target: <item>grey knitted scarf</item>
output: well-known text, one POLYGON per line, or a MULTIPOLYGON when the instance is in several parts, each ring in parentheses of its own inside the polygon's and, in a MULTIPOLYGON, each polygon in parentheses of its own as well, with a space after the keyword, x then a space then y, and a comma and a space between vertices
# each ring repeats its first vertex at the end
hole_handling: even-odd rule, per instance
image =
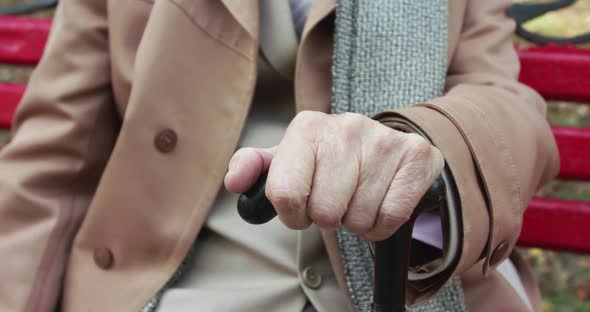
MULTIPOLYGON (((448 9, 447 0, 338 0, 336 11, 335 43, 333 62, 333 94, 332 113, 355 112, 370 116, 386 110, 404 108, 412 104, 429 100, 442 95, 446 74, 447 40, 447 23, 448 9)), ((337 231, 344 271, 353 303, 358 311, 368 311, 373 298, 373 264, 368 247, 355 235, 342 228, 337 231)), ((429 302, 414 308, 410 311, 465 311, 462 288, 459 279, 453 279, 429 302)))

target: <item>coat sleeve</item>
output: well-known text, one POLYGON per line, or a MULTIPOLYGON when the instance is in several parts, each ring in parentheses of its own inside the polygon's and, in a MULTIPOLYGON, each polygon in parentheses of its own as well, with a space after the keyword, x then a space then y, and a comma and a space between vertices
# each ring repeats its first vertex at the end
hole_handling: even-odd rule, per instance
POLYGON ((455 182, 462 224, 461 245, 457 262, 442 278, 434 279, 429 283, 411 284, 409 291, 410 302, 422 302, 434 294, 450 277, 461 274, 476 265, 480 265, 482 275, 490 268, 494 268, 509 256, 519 236, 524 210, 537 189, 557 174, 559 169, 559 158, 555 142, 545 116, 547 103, 534 91, 518 82, 519 64, 511 39, 515 24, 504 14, 511 1, 469 0, 467 4, 458 42, 451 57, 447 75, 445 95, 401 110, 380 113, 375 118, 391 126, 398 126, 405 123, 421 132, 442 151, 447 163, 447 167, 455 182))
POLYGON ((12 141, 0 152, 0 252, 2 256, 0 292, 0 311, 53 311, 59 296, 64 270, 72 240, 83 217, 114 142, 119 122, 115 113, 110 85, 110 79, 106 9, 106 1, 62 0, 59 4, 43 58, 31 77, 28 87, 15 115, 12 141))

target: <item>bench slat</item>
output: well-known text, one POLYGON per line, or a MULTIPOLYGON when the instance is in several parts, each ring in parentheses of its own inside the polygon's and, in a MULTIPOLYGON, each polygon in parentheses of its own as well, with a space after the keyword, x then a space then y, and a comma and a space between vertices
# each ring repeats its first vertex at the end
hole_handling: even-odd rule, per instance
POLYGON ((583 128, 557 127, 553 126, 552 129, 558 146, 560 157, 560 173, 559 177, 563 179, 587 181, 590 180, 590 129, 583 128))
POLYGON ((575 201, 563 200, 551 198, 534 198, 531 202, 524 216, 523 227, 519 240, 518 245, 526 247, 536 247, 561 251, 565 251, 581 253, 590 253, 590 223, 590 202, 575 201))
POLYGON ((7 16, 0 16, 0 62, 14 64, 37 64, 40 59, 47 40, 49 31, 51 26, 51 20, 47 19, 7 16))
POLYGON ((553 46, 534 47, 518 51, 519 56, 521 63, 520 81, 538 91, 545 99, 552 100, 559 100, 581 102, 590 102, 590 49, 577 48, 573 46, 553 46))
POLYGON ((26 87, 25 85, 20 84, 0 83, 0 129, 7 129, 11 128, 13 116, 17 106, 21 99, 26 87))

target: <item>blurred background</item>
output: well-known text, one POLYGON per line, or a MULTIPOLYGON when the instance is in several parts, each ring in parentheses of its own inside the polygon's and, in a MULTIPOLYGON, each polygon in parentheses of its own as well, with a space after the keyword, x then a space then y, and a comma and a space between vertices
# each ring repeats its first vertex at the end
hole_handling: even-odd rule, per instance
MULTIPOLYGON (((590 312, 590 256, 586 256, 564 253, 559 253, 538 249, 526 249, 527 259, 531 264, 540 283, 544 299, 544 311, 551 312, 590 312)), ((527 30, 545 35, 560 37, 569 37, 590 32, 590 0, 578 0, 573 6, 546 14, 528 22, 524 25, 527 30)), ((550 102, 548 118, 553 125, 590 127, 590 105, 576 105, 566 102, 550 102)), ((540 195, 549 195, 559 198, 585 200, 590 201, 590 183, 553 181, 542 190, 540 195)), ((32 69, 27 67, 0 65, 0 81, 26 83, 32 69)), ((0 0, 0 6, 4 6, 35 1, 17 0, 0 0)), ((0 131, 0 146, 9 140, 9 134, 5 131, 0 131)), ((520 47, 528 47, 530 43, 515 37, 514 42, 520 47)), ((44 17, 51 17, 53 13, 50 9, 33 15, 44 17)), ((551 0, 515 0, 515 2, 548 2, 551 0)))
MULTIPOLYGON (((538 249, 528 249, 528 259, 532 265, 539 281, 544 298, 544 311, 577 312, 590 312, 590 256, 586 256, 564 253, 559 253, 538 249)), ((556 37, 570 37, 590 32, 590 0, 579 0, 570 7, 549 13, 528 22, 524 25, 525 29, 533 32, 556 37)), ((590 127, 590 105, 576 105, 566 102, 550 102, 548 118, 552 124, 556 125, 586 127, 590 127)), ((549 195, 559 198, 585 200, 590 201, 590 183, 553 181, 541 191, 542 195, 549 195)), ((514 42, 521 47, 527 47, 530 43, 515 37, 514 42)), ((550 2, 541 0, 517 0, 514 2, 550 2)), ((590 44, 586 45, 590 49, 590 44)))

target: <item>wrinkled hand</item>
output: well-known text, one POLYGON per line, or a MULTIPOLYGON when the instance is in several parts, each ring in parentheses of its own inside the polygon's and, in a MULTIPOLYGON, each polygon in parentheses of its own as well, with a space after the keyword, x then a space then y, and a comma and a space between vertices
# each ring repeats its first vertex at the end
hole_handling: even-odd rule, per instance
POLYGON ((225 179, 225 185, 228 191, 238 193, 246 192, 264 171, 269 170, 266 186, 266 195, 274 206, 281 221, 290 229, 305 229, 313 222, 322 228, 336 228, 342 225, 368 241, 379 241, 387 238, 409 219, 421 198, 440 174, 444 165, 444 160, 440 151, 419 135, 397 131, 360 114, 348 113, 333 115, 316 112, 307 111, 296 114, 279 145, 268 149, 242 148, 233 155, 225 179))

